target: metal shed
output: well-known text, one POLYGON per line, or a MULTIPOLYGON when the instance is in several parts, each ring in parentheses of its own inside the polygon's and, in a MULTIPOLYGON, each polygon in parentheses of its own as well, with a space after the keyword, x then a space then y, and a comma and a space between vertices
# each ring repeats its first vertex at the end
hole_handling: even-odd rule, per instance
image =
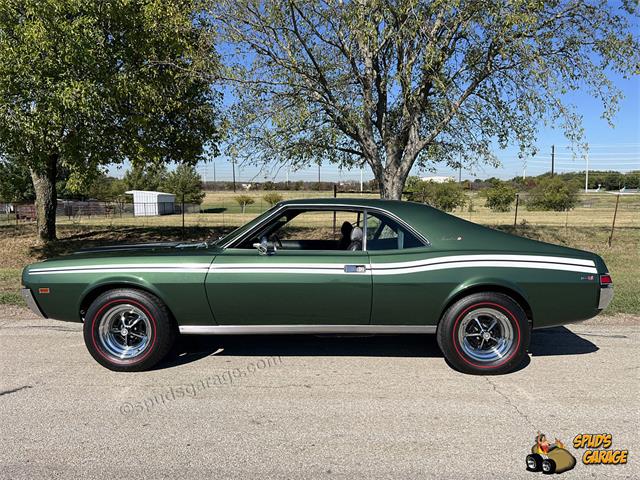
POLYGON ((132 190, 125 192, 126 194, 133 195, 134 213, 135 216, 154 216, 170 214, 174 214, 175 195, 170 193, 151 191, 132 190))

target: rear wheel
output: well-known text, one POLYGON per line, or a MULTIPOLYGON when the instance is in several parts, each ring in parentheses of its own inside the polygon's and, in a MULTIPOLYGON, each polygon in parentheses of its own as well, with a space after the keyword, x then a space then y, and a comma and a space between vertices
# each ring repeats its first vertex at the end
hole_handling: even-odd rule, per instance
POLYGON ((452 305, 445 313, 438 326, 437 339, 445 357, 453 367, 462 372, 476 374, 497 374, 511 372, 523 362, 530 339, 530 330, 527 317, 521 306, 506 294, 492 293, 476 293, 463 298, 452 305))
POLYGON ((537 472, 542 469, 542 463, 543 459, 541 455, 535 453, 527 455, 526 460, 526 466, 528 471, 537 472))
POLYGON ((102 294, 92 303, 87 312, 84 325, 84 338, 86 346, 94 359, 107 368, 116 371, 140 371, 149 369, 165 357, 174 342, 176 334, 168 310, 158 298, 145 292, 131 289, 115 289, 102 294))

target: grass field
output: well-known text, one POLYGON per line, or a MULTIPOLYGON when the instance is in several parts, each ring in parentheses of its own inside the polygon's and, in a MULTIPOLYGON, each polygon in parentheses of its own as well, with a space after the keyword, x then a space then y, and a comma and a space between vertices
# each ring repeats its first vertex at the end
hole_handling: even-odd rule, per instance
MULTIPOLYGON (((207 193, 201 207, 203 213, 186 214, 184 219, 187 226, 196 227, 225 227, 242 225, 271 206, 261 198, 267 193, 262 191, 246 192, 218 191, 207 193), (242 193, 252 197, 256 203, 247 206, 244 214, 234 197, 242 193)), ((568 228, 579 226, 589 226, 610 227, 613 219, 616 200, 616 195, 605 193, 581 194, 577 208, 567 212, 553 212, 529 211, 523 206, 519 207, 517 220, 518 224, 524 223, 536 226, 561 226, 568 228)), ((59 225, 81 226, 85 225, 115 228, 126 226, 156 227, 163 226, 182 226, 182 215, 168 215, 156 217, 110 216, 95 216, 84 216, 72 218, 59 217, 58 221, 59 225)), ((510 212, 493 212, 484 206, 485 200, 477 192, 468 193, 467 205, 454 211, 455 215, 477 223, 488 225, 513 225, 515 213, 513 208, 510 212)), ((640 228, 640 195, 621 195, 616 221, 616 226, 640 228)), ((332 191, 285 191, 280 193, 284 199, 301 198, 323 198, 334 196, 332 191)), ((12 226, 13 222, 4 215, 0 215, 0 225, 12 226)), ((339 194, 338 198, 356 197, 360 194, 339 194)), ((377 198, 372 194, 362 194, 361 197, 377 198)))
MULTIPOLYGON (((252 218, 268 205, 256 205, 255 209, 242 214, 233 205, 233 192, 207 194, 204 205, 205 209, 219 208, 230 208, 219 212, 186 215, 186 228, 183 235, 178 216, 130 218, 106 218, 96 217, 78 222, 60 221, 59 226, 59 241, 47 246, 40 245, 35 236, 35 225, 25 224, 0 226, 0 241, 3 247, 0 253, 0 304, 23 304, 19 294, 20 272, 24 265, 38 260, 88 247, 116 243, 133 243, 187 239, 202 240, 219 236, 252 218)), ((614 278, 616 294, 607 313, 623 313, 640 314, 640 213, 633 202, 623 205, 627 198, 622 197, 612 247, 607 245, 613 211, 610 198, 600 196, 568 214, 561 212, 530 212, 523 210, 516 228, 512 227, 514 212, 496 214, 483 207, 481 199, 475 198, 473 213, 465 209, 453 213, 463 218, 527 237, 596 252, 604 258, 614 278)), ((287 192, 287 198, 300 198, 302 192, 287 192)), ((311 192, 315 198, 318 192, 311 192)))

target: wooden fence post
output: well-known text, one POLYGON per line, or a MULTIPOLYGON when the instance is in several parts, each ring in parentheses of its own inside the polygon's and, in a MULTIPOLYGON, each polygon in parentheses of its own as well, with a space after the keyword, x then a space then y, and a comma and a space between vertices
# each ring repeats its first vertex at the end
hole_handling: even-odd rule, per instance
POLYGON ((519 207, 519 193, 516 193, 516 202, 515 207, 514 224, 514 228, 517 227, 518 205, 519 207))
POLYGON ((619 204, 620 194, 618 194, 616 199, 616 203, 614 213, 610 235, 608 241, 608 246, 611 247, 612 243, 612 241, 615 225, 618 207, 619 204))

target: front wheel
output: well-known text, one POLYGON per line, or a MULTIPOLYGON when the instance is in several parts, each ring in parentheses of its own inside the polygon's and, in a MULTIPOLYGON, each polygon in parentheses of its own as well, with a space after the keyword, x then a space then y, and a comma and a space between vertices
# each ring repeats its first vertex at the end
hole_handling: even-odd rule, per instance
POLYGON ((526 356, 530 338, 530 330, 527 317, 520 305, 507 295, 496 293, 476 293, 463 298, 452 305, 445 313, 438 326, 437 337, 439 345, 445 357, 452 366, 461 372, 475 374, 498 374, 511 372, 521 364, 526 356))
POLYGON ((542 463, 542 472, 545 474, 552 474, 556 472, 556 464, 554 460, 552 459, 544 459, 542 463))
POLYGON ((172 345, 176 335, 168 310, 158 298, 146 292, 130 289, 115 289, 99 295, 88 309, 83 328, 85 344, 90 353, 96 361, 110 370, 119 371, 141 371, 151 368, 166 356, 172 345))

